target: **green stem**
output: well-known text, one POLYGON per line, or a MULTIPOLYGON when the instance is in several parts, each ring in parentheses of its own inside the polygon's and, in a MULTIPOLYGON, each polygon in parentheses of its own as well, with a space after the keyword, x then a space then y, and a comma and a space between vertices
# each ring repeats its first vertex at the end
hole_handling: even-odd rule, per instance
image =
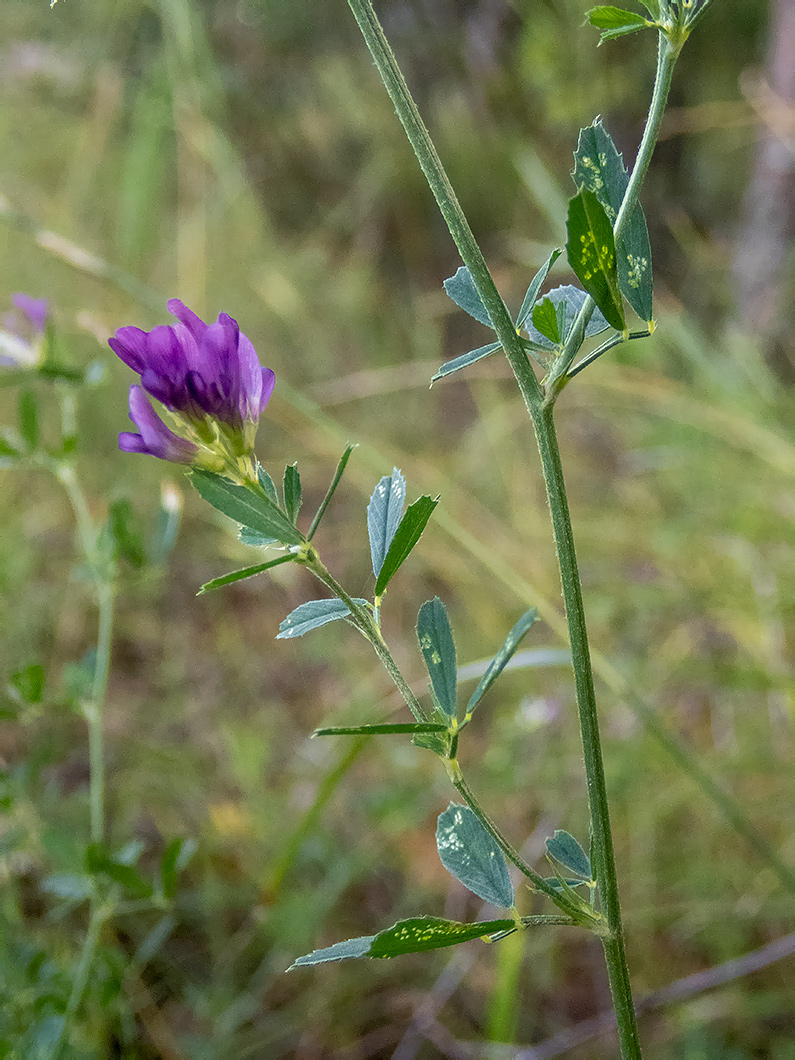
POLYGON ((617 1017, 622 1058, 641 1057, 625 953, 618 888, 593 677, 582 593, 562 466, 553 419, 553 406, 546 406, 534 421, 535 429, 553 525, 569 633, 584 757, 593 841, 593 862, 602 907, 610 934, 602 939, 612 994, 617 1017))
MULTIPOLYGON (((643 182, 648 171, 658 138, 666 106, 674 69, 683 41, 674 45, 662 30, 658 36, 657 66, 652 97, 642 139, 621 205, 613 228, 616 245, 638 200, 643 182)), ((568 379, 568 371, 584 340, 586 327, 595 309, 595 304, 589 296, 583 304, 568 339, 549 376, 546 386, 547 404, 553 404, 568 379)))
POLYGON ((372 646, 415 718, 419 722, 428 722, 430 718, 404 678, 393 658, 377 624, 368 609, 355 602, 331 574, 319 558, 316 550, 312 549, 303 562, 312 573, 331 590, 334 595, 348 606, 356 626, 372 646))
POLYGON ((49 1052, 50 1060, 57 1060, 68 1037, 68 1030, 77 1012, 83 996, 99 942, 101 929, 111 914, 111 910, 101 903, 96 895, 92 895, 91 904, 91 911, 88 929, 84 940, 78 965, 75 971, 72 987, 59 1033, 49 1052))

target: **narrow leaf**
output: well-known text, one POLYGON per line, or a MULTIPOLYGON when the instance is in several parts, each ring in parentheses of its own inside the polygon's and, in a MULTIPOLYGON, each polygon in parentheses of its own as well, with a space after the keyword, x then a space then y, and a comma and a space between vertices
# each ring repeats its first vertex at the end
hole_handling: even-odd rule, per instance
POLYGON ((399 469, 393 468, 392 475, 381 478, 371 496, 367 509, 367 524, 373 573, 378 578, 388 551, 400 523, 405 502, 406 488, 405 479, 399 469))
POLYGON ((660 9, 659 4, 660 0, 638 0, 650 13, 653 19, 658 20, 660 17, 660 9))
POLYGON ((590 859, 578 842, 571 834, 563 830, 556 830, 553 837, 547 839, 546 844, 547 850, 551 857, 575 873, 587 880, 592 879, 592 871, 590 859))
POLYGON ((272 501, 242 486, 236 485, 220 475, 202 469, 193 469, 187 473, 193 485, 204 499, 219 511, 241 524, 286 544, 301 544, 305 540, 287 517, 272 501))
POLYGON ((347 940, 322 949, 318 949, 296 959, 287 971, 301 967, 368 956, 371 945, 377 936, 373 935, 347 940))
POLYGON ((38 400, 33 390, 25 389, 20 393, 18 401, 19 431, 29 450, 36 450, 39 440, 39 423, 38 400))
POLYGON ((470 365, 500 349, 500 343, 491 343, 459 356, 444 363, 432 378, 431 384, 442 378, 470 365))
MULTIPOLYGON (((581 130, 575 155, 575 166, 573 177, 578 188, 586 188, 595 194, 604 208, 611 225, 615 224, 628 185, 629 177, 622 157, 599 118, 590 126, 581 130)), ((651 247, 645 218, 640 202, 636 203, 628 218, 616 248, 617 269, 619 288, 637 314, 647 323, 653 318, 653 284, 651 247)))
POLYGON ((285 467, 283 490, 286 515, 295 526, 302 504, 302 492, 300 476, 296 463, 285 467))
POLYGON ((555 345, 558 345, 561 341, 556 305, 547 297, 535 305, 532 312, 532 320, 535 330, 555 345))
POLYGON ((497 906, 508 908, 514 905, 514 894, 504 854, 472 810, 468 807, 451 803, 446 811, 439 816, 436 833, 437 847, 443 866, 468 889, 483 899, 497 906))
MULTIPOLYGON (((352 613, 344 602, 335 598, 307 602, 294 609, 280 624, 276 639, 285 639, 302 636, 312 630, 333 621, 344 618, 352 613)), ((366 605, 367 601, 363 599, 355 599, 354 602, 361 605, 366 605)))
POLYGON ((537 609, 532 608, 525 612, 509 633, 500 649, 494 657, 470 698, 466 712, 470 716, 482 698, 508 663, 516 651, 524 636, 538 617, 537 609))
POLYGON ((538 297, 541 287, 545 281, 549 271, 560 256, 561 250, 555 249, 544 264, 538 271, 529 285, 516 320, 516 329, 522 329, 538 297))
POLYGON ((474 318, 488 327, 493 328, 491 318, 467 266, 460 266, 454 276, 445 280, 443 285, 447 294, 457 305, 474 318))
POLYGON ((587 881, 586 879, 581 879, 567 878, 563 879, 554 876, 544 878, 545 882, 553 889, 561 893, 565 893, 565 888, 573 888, 585 885, 587 881))
POLYGON ((611 223, 608 219, 603 206, 591 191, 583 188, 569 203, 567 226, 568 233, 567 252, 569 263, 585 289, 589 293, 609 324, 619 331, 626 330, 623 308, 618 287, 615 248, 611 223))
POLYGON ((267 562, 234 571, 203 584, 196 595, 200 595, 244 579, 255 576, 269 569, 285 563, 294 561, 295 557, 291 555, 284 555, 267 562))
POLYGON ((381 597, 391 579, 417 544, 440 498, 432 498, 425 494, 408 507, 392 539, 376 582, 375 597, 381 597))
POLYGON ((517 925, 513 920, 504 919, 467 924, 428 916, 405 919, 375 936, 366 936, 341 942, 325 948, 314 951, 295 960, 288 970, 324 963, 364 957, 375 958, 390 958, 409 953, 425 952, 454 945, 480 938, 490 940, 492 936, 515 930, 517 925))
POLYGON ((307 541, 312 539, 340 481, 350 456, 356 446, 357 445, 348 443, 339 461, 332 480, 324 498, 313 519, 307 537, 307 541))
POLYGON ((441 723, 396 723, 394 724, 376 724, 346 727, 332 727, 316 729, 313 733, 312 737, 331 735, 368 735, 434 733, 447 731, 448 726, 441 723))
POLYGON ((513 920, 503 919, 466 924, 429 916, 423 916, 404 920, 375 936, 368 955, 377 958, 389 958, 408 953, 425 952, 458 944, 480 938, 488 939, 493 933, 505 931, 517 927, 513 920))
MULTIPOLYGON (((562 340, 564 343, 568 338, 581 308, 587 299, 587 295, 583 290, 572 285, 563 285, 552 290, 544 297, 554 305, 556 312, 556 322, 560 319, 557 315, 560 305, 565 304, 565 321, 562 340)), ((586 338, 596 335, 607 329, 609 325, 600 311, 595 309, 584 334, 586 338)), ((553 350, 553 343, 536 329, 532 323, 527 322, 526 329, 532 341, 546 350, 553 350)))
POLYGON ((430 676, 432 688, 439 706, 444 716, 453 719, 456 715, 456 689, 457 677, 455 647, 445 606, 439 598, 435 597, 432 601, 427 602, 420 608, 417 625, 417 634, 420 647, 430 676))

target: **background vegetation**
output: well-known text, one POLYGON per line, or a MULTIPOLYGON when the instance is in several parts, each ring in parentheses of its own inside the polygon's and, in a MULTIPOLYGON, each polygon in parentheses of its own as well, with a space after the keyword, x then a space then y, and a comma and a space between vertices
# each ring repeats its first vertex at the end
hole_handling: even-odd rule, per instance
MULTIPOLYGON (((500 362, 427 389, 439 363, 485 341, 440 289, 459 262, 344 3, 275 0, 46 3, 2 0, 0 303, 16 290, 51 299, 64 354, 80 365, 99 360, 105 376, 81 401, 80 465, 98 518, 113 498, 130 497, 143 524, 154 525, 163 482, 181 483, 177 468, 117 452, 131 375, 104 344, 118 325, 164 323, 166 297, 178 296, 205 317, 233 314, 279 379, 257 446, 272 474, 298 459, 310 499, 320 499, 345 440, 360 442, 319 541, 327 565, 357 595, 369 582, 364 506, 377 478, 401 466, 412 496, 440 492, 443 499, 415 557, 389 592, 385 624, 399 661, 423 687, 413 628, 419 604, 437 592, 447 601, 463 663, 490 656, 525 606, 539 606, 545 618, 526 645, 556 651, 551 664, 504 675, 461 745, 473 785, 510 836, 536 854, 555 826, 583 835, 586 812, 571 675, 561 659, 560 591, 530 425, 500 362)), ((528 934, 500 946, 282 974, 297 954, 423 912, 473 919, 479 911, 437 861, 432 830, 452 791, 431 757, 395 739, 359 744, 307 738, 315 726, 382 716, 400 707, 368 649, 340 624, 300 641, 274 642, 279 620, 316 590, 294 567, 196 599, 202 581, 257 560, 223 519, 186 491, 180 538, 167 566, 127 574, 119 600, 107 714, 109 827, 116 846, 140 839, 146 869, 175 835, 197 840, 165 938, 149 941, 155 914, 126 916, 108 933, 71 1053, 74 1057, 313 1058, 515 1056, 495 1043, 543 1043, 608 1007, 597 943, 575 934, 528 934)), ((657 334, 584 372, 561 399, 558 417, 598 669, 617 854, 637 996, 786 937, 793 906, 779 874, 739 836, 645 726, 621 683, 627 679, 659 721, 742 803, 759 834, 793 863, 791 678, 793 469, 787 343, 769 327, 759 341, 739 314, 732 272, 761 112, 751 72, 763 62, 767 5, 756 0, 719 0, 681 59, 668 121, 644 198, 658 264, 657 334)), ((561 244, 575 134, 599 113, 629 155, 638 141, 654 64, 651 36, 597 48, 579 0, 389 0, 383 19, 503 292, 515 305, 551 246, 561 244)), ((0 529, 0 685, 34 662, 48 675, 43 703, 23 710, 8 693, 1 724, 2 1056, 36 1057, 37 1019, 63 1005, 85 928, 85 906, 57 899, 45 881, 79 863, 87 835, 87 753, 84 723, 68 706, 68 675, 96 638, 93 599, 76 554, 71 512, 57 483, 32 467, 3 471, 0 529)), ((649 1058, 795 1058, 791 964, 765 962, 733 981, 663 1003, 641 1023, 649 1058)), ((611 1056, 610 1038, 554 1041, 533 1055, 611 1056)), ((14 422, 16 393, 1 390, 0 423, 14 422)))

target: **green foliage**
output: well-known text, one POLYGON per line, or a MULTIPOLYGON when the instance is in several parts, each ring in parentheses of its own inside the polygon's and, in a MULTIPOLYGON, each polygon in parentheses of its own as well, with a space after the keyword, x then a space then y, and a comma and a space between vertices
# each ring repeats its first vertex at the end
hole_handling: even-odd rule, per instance
POLYGON ((520 618, 509 633, 500 649, 489 664, 487 669, 471 696, 466 709, 466 715, 470 716, 486 693, 514 655, 525 635, 538 617, 538 610, 530 607, 520 618))
POLYGON ((514 894, 504 854, 475 814, 469 807, 451 803, 437 820, 436 843, 440 859, 447 870, 469 890, 484 900, 504 908, 511 908, 514 903, 514 894))
POLYGON ((618 287, 615 244, 611 224, 602 205, 594 194, 584 188, 579 194, 570 200, 567 224, 568 238, 566 247, 569 263, 585 289, 610 325, 620 332, 626 329, 622 303, 618 287))
POLYGON ((469 270, 466 266, 460 266, 454 276, 444 281, 444 289, 448 296, 461 308, 476 320, 488 327, 493 327, 490 315, 482 299, 469 270))
POLYGON ((375 588, 375 597, 380 597, 384 592, 389 582, 417 544, 440 499, 426 496, 420 498, 408 507, 399 524, 391 540, 378 575, 375 588))
POLYGON ((549 855, 570 870, 586 880, 592 879, 592 870, 590 860, 588 856, 574 837, 564 830, 556 830, 554 836, 546 840, 546 845, 549 855))
MULTIPOLYGON (((345 618, 352 613, 343 601, 336 598, 328 599, 309 601, 300 605, 289 614, 280 624, 276 639, 285 639, 299 637, 310 631, 333 621, 345 618)), ((367 606, 367 601, 360 598, 352 601, 358 605, 367 606)))
POLYGON ((295 525, 302 505, 302 492, 300 476, 296 463, 286 466, 284 475, 283 490, 285 511, 291 522, 295 525))
POLYGON ((251 530, 286 544, 301 544, 304 539, 276 503, 268 489, 268 496, 258 496, 247 488, 234 484, 222 476, 208 471, 193 469, 188 474, 191 483, 207 502, 227 516, 251 530))
POLYGON ((632 33, 645 28, 650 27, 650 23, 641 15, 610 5, 601 5, 586 12, 586 16, 591 24, 602 31, 600 43, 609 40, 632 33))
POLYGON ((381 478, 370 499, 367 509, 367 524, 373 572, 377 580, 383 566, 384 561, 401 520, 405 502, 406 488, 405 478, 398 469, 394 468, 391 475, 381 478))
MULTIPOLYGON (((614 225, 626 192, 629 178, 621 156, 600 119, 581 131, 575 156, 574 180, 579 188, 586 188, 596 195, 604 209, 610 222, 614 225)), ((651 249, 645 217, 640 203, 636 202, 629 214, 617 244, 617 271, 620 290, 641 319, 648 323, 652 318, 652 306, 653 282, 651 249)))
POLYGON ((300 967, 361 957, 382 958, 392 958, 403 954, 426 952, 481 938, 488 939, 489 935, 514 929, 516 924, 511 920, 486 921, 473 924, 465 924, 429 916, 423 916, 404 920, 377 935, 348 940, 311 953, 297 959, 291 966, 290 970, 300 967))
POLYGON ((457 709, 457 675, 455 647, 446 609, 442 601, 437 596, 431 601, 426 602, 420 609, 417 622, 417 638, 431 681, 431 687, 435 703, 443 715, 449 719, 455 718, 457 709))

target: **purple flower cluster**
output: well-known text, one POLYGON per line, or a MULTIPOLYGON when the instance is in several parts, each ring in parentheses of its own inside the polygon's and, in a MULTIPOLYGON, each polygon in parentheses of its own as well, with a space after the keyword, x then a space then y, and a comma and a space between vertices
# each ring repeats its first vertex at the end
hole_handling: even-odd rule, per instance
POLYGON ((128 452, 144 453, 174 462, 204 466, 216 470, 228 469, 252 454, 258 421, 270 398, 275 384, 274 372, 261 366, 253 346, 233 318, 222 312, 215 323, 207 325, 178 299, 168 301, 168 309, 179 321, 172 326, 161 325, 148 332, 132 326, 122 327, 108 343, 117 355, 140 376, 140 386, 132 385, 129 398, 130 416, 140 433, 123 432, 119 437, 119 448, 128 452), (160 418, 146 394, 155 398, 171 413, 176 425, 187 437, 172 431, 160 418))
POLYGON ((45 334, 48 314, 48 302, 43 299, 35 299, 25 294, 17 293, 12 296, 13 311, 3 315, 3 327, 0 331, 0 366, 28 367, 36 365, 40 357, 45 334))

